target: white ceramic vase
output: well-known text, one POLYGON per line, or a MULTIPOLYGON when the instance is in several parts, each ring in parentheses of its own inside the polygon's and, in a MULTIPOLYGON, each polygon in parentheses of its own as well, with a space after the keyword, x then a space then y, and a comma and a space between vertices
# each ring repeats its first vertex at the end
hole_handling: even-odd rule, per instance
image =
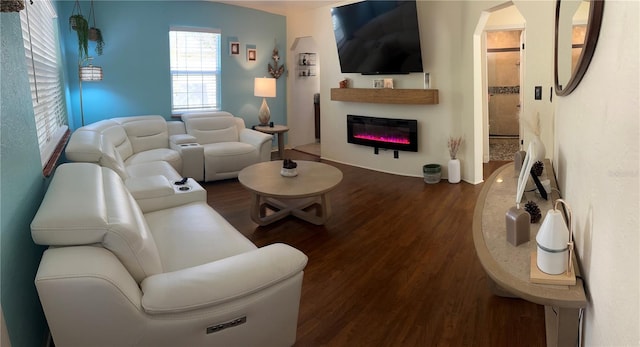
POLYGON ((460 163, 459 159, 450 159, 448 163, 448 179, 449 183, 459 183, 461 178, 460 175, 460 163))

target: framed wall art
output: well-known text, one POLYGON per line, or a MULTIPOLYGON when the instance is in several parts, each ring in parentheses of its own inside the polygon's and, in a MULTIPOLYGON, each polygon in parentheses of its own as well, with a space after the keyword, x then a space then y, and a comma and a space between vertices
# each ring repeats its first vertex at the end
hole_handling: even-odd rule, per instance
POLYGON ((229 51, 231 56, 239 56, 240 54, 240 43, 236 41, 231 41, 229 44, 229 51))
POLYGON ((256 45, 251 44, 247 44, 246 47, 246 53, 247 61, 252 62, 258 61, 257 60, 257 52, 256 45))

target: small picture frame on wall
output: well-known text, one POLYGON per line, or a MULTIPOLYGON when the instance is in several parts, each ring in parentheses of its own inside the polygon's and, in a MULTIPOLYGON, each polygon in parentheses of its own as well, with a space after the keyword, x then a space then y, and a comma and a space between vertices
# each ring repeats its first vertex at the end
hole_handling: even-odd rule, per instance
POLYGON ((257 59, 257 50, 254 48, 248 48, 247 51, 247 60, 250 62, 255 62, 257 59))
POLYGON ((240 54, 240 43, 236 41, 233 41, 229 43, 229 51, 231 56, 239 56, 240 54))
POLYGON ((383 80, 383 84, 384 88, 392 89, 394 88, 393 83, 393 79, 391 78, 386 78, 383 80))
POLYGON ((429 89, 431 88, 430 73, 426 72, 428 73, 424 73, 424 89, 429 89))
POLYGON ((384 80, 382 79, 374 79, 373 82, 373 88, 384 88, 384 80))

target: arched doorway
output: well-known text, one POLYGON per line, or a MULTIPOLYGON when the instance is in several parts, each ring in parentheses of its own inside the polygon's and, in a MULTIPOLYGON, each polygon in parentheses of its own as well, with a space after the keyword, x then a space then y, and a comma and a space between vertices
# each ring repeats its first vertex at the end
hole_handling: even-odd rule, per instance
POLYGON ((290 130, 288 134, 288 142, 291 147, 305 151, 310 151, 314 154, 319 154, 320 145, 318 117, 319 100, 317 100, 320 89, 319 71, 320 67, 320 57, 318 53, 316 41, 310 36, 296 38, 290 49, 294 59, 294 66, 291 67, 290 90, 291 110, 288 121, 290 130))
MULTIPOLYGON (((487 43, 487 32, 493 32, 520 31, 520 48, 526 39, 524 34, 525 20, 513 3, 510 1, 482 12, 474 33, 473 41, 474 45, 474 154, 475 163, 474 172, 475 177, 482 177, 482 164, 490 161, 490 108, 496 109, 495 105, 490 105, 491 92, 500 91, 500 94, 512 94, 507 99, 513 100, 513 91, 518 90, 517 102, 514 107, 518 106, 516 110, 510 109, 508 118, 517 119, 524 106, 519 95, 519 86, 511 85, 489 85, 489 66, 491 58, 487 55, 491 52, 487 43)), ((520 68, 524 63, 522 54, 518 53, 519 59, 503 59, 507 61, 512 61, 514 65, 513 71, 517 71, 519 84, 524 83, 524 76, 520 68), (518 66, 514 66, 517 61, 518 66)), ((518 137, 521 137, 521 131, 518 130, 518 137)), ((501 53, 499 49, 492 53, 501 53)))

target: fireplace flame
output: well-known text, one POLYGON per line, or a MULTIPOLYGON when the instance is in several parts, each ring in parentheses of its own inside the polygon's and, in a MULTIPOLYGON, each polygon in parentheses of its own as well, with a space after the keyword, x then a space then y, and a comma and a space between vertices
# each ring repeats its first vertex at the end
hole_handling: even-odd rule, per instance
POLYGON ((365 134, 356 134, 358 135, 354 135, 354 137, 360 139, 373 141, 385 143, 408 144, 410 144, 410 143, 409 139, 405 138, 397 137, 392 137, 380 136, 365 134))

